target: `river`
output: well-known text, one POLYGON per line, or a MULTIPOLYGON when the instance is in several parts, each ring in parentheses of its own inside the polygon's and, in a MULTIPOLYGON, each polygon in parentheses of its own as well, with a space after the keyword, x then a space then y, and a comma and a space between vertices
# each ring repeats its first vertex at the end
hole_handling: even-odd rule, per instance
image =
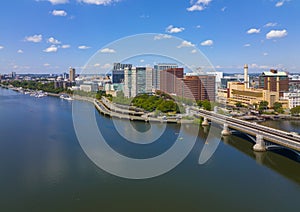
MULTIPOLYGON (((183 134, 191 136, 196 134, 197 140, 190 153, 178 166, 166 173, 153 178, 137 180, 122 178, 111 174, 101 169, 93 163, 83 150, 74 130, 72 114, 72 102, 53 97, 35 98, 9 90, 0 88, 0 211, 7 211, 181 211, 299 211, 300 205, 300 162, 284 156, 284 152, 276 152, 254 153, 252 149, 253 144, 244 137, 231 136, 221 142, 212 157, 203 165, 198 164, 199 156, 206 142, 207 130, 202 128, 196 132, 192 126, 183 129, 183 134)), ((99 127, 103 130, 107 143, 115 150, 130 157, 139 158, 147 158, 156 156, 166 151, 174 144, 173 139, 179 131, 180 126, 173 124, 168 124, 164 133, 156 142, 141 146, 126 142, 115 130, 112 119, 100 115, 97 110, 93 109, 99 127)), ((300 131, 299 122, 290 121, 268 122, 263 124, 291 131, 300 131)), ((124 121, 124 124, 130 124, 140 132, 159 129, 159 126, 138 122, 124 121)), ((84 102, 76 102, 80 107, 93 107, 92 103, 84 102)))

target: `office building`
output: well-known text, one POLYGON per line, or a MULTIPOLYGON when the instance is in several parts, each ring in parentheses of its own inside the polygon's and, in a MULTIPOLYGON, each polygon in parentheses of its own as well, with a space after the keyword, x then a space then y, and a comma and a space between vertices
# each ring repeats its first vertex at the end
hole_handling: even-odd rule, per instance
POLYGON ((124 81, 124 69, 127 68, 131 69, 132 68, 132 64, 128 64, 114 63, 114 66, 112 72, 112 82, 115 83, 123 83, 124 81))
POLYGON ((160 63, 156 65, 155 65, 153 70, 153 74, 152 85, 155 90, 159 90, 161 89, 160 86, 160 71, 161 71, 173 68, 178 68, 178 65, 177 64, 167 63, 160 63))
POLYGON ((153 69, 149 67, 134 67, 130 68, 126 67, 124 71, 124 95, 127 97, 134 97, 139 94, 144 93, 151 93, 152 91, 152 73, 153 69))
POLYGON ((184 71, 184 69, 182 68, 172 68, 168 69, 160 71, 160 90, 166 93, 173 94, 177 93, 176 92, 176 87, 180 86, 179 85, 179 81, 183 79, 184 71))
POLYGON ((69 80, 72 82, 76 81, 75 80, 76 75, 75 68, 70 67, 69 72, 69 80))
POLYGON ((264 72, 259 76, 259 88, 270 91, 279 92, 279 97, 283 97, 283 93, 289 91, 289 80, 288 76, 286 72, 282 72, 272 69, 270 71, 264 72))

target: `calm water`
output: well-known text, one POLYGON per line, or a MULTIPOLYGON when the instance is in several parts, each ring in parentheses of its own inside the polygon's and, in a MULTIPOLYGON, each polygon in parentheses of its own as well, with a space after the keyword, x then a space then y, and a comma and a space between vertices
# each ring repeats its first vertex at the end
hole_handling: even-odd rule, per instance
MULTIPOLYGON (((300 163, 273 152, 257 153, 252 152, 252 143, 242 138, 232 136, 221 142, 213 157, 204 165, 198 165, 199 155, 205 142, 206 134, 202 128, 199 133, 197 142, 188 157, 176 168, 161 176, 145 180, 129 180, 114 176, 100 169, 90 161, 81 148, 74 131, 72 120, 72 103, 57 98, 49 97, 39 99, 24 95, 0 88, 0 211, 299 211, 300 205, 300 163)), ((138 148, 133 144, 128 144, 115 131, 112 120, 102 116, 95 110, 97 121, 111 147, 125 155, 138 158, 152 157, 162 153, 172 146, 172 139, 180 127, 176 125, 168 125, 166 131, 157 142, 138 148)), ((299 132, 299 122, 269 122, 264 124, 299 132)), ((149 126, 142 123, 131 123, 135 128, 142 132, 149 130, 149 126)), ((184 130, 187 135, 195 133, 192 126, 184 130)), ((82 101, 83 106, 90 104, 82 101)))

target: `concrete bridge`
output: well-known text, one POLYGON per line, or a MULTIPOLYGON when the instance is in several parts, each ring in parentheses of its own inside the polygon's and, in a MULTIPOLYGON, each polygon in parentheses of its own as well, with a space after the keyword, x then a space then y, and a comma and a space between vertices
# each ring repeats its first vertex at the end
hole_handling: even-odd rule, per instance
POLYGON ((204 126, 209 124, 208 120, 218 123, 223 125, 222 136, 227 136, 231 134, 235 130, 245 134, 252 139, 255 143, 254 148, 253 146, 254 151, 265 151, 269 149, 280 148, 286 148, 293 151, 296 151, 297 154, 300 155, 300 137, 298 134, 284 131, 264 126, 254 123, 234 118, 223 115, 210 111, 203 110, 195 108, 191 108, 196 112, 195 116, 204 118, 202 125, 204 126))

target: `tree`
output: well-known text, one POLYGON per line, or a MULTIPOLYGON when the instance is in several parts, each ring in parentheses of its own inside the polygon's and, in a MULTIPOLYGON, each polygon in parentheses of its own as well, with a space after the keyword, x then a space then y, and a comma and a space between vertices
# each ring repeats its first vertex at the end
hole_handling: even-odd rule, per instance
POLYGON ((273 104, 273 108, 275 112, 279 113, 283 113, 284 111, 282 107, 282 103, 278 102, 276 102, 273 104))
POLYGON ((259 111, 262 112, 268 108, 268 104, 270 104, 266 101, 261 101, 259 104, 259 111))
POLYGON ((290 111, 293 116, 299 116, 300 114, 300 106, 298 106, 293 108, 290 110, 290 111))
POLYGON ((202 107, 206 110, 211 111, 212 107, 210 101, 206 100, 203 100, 202 103, 202 107))
POLYGON ((240 102, 238 102, 234 105, 238 108, 244 107, 242 106, 244 105, 240 102))

